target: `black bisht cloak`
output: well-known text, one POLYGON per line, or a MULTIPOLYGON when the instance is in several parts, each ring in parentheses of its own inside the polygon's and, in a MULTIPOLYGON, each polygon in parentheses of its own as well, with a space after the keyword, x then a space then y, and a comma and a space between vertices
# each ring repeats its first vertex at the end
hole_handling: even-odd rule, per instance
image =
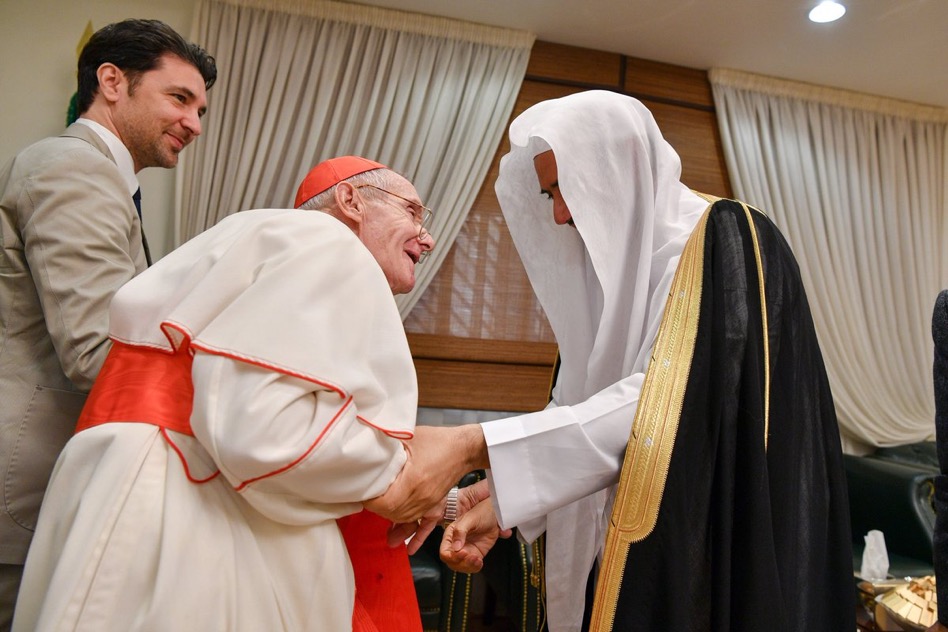
MULTIPOLYGON (((597 590, 592 629, 631 631, 852 631, 855 627, 855 599, 848 498, 835 410, 817 338, 795 258, 776 226, 764 214, 731 200, 715 201, 703 226, 703 254, 694 258, 692 294, 673 288, 661 327, 676 335, 688 326, 684 320, 673 322, 676 296, 691 300, 695 324, 690 365, 675 368, 673 360, 657 392, 669 390, 678 376, 684 395, 670 405, 647 393, 648 375, 624 463, 597 590), (629 485, 637 466, 646 467, 641 450, 663 444, 659 428, 678 425, 663 441, 671 456, 648 472, 662 484, 629 485), (652 497, 657 514, 622 544, 629 516, 639 510, 652 497), (650 430, 646 416, 650 406, 655 423, 650 430), (761 278, 766 300, 761 300, 761 278)), ((662 362, 661 330, 649 369, 662 362)), ((688 244, 678 269, 687 265, 688 244)))

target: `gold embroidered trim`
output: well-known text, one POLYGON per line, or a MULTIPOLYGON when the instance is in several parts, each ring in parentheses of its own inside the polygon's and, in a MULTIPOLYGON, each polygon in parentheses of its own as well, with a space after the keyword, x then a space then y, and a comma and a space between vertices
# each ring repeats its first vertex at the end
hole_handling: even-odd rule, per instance
POLYGON ((710 205, 700 220, 685 246, 679 261, 640 396, 620 476, 616 498, 607 532, 605 548, 591 621, 591 630, 612 630, 620 586, 630 545, 647 537, 655 527, 676 435, 698 329, 704 264, 704 243, 710 205))
POLYGON ((769 437, 770 374, 769 341, 768 320, 764 273, 756 229, 750 209, 745 203, 740 202, 745 213, 749 226, 750 233, 752 238, 759 283, 763 345, 765 389, 764 394, 764 447, 766 452, 768 447, 769 437))

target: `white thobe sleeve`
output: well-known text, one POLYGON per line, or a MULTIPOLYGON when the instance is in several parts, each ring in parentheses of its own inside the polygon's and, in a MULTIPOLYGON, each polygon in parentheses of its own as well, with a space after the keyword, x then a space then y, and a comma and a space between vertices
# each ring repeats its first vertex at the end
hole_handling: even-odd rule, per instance
POLYGON ((195 391, 192 430, 232 487, 260 512, 277 521, 290 524, 308 524, 357 512, 363 500, 377 496, 384 492, 407 460, 402 442, 386 434, 361 417, 352 400, 311 382, 225 357, 196 353, 192 370, 195 391))
POLYGON ((636 373, 602 390, 585 401, 575 405, 550 407, 543 411, 482 423, 489 454, 491 491, 499 523, 505 528, 517 526, 526 540, 531 541, 545 530, 545 516, 552 511, 616 483, 636 410, 644 374, 636 373))

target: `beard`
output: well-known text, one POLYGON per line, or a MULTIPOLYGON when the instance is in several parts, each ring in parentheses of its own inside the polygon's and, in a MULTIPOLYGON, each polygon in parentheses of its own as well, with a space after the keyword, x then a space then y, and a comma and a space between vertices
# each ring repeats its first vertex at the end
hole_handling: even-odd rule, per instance
POLYGON ((181 129, 175 134, 171 134, 178 126, 171 126, 166 122, 161 122, 152 117, 150 112, 136 111, 122 120, 121 138, 132 156, 137 171, 149 167, 173 168, 177 165, 179 152, 192 141, 194 136, 185 129, 181 129), (179 147, 178 143, 174 138, 180 139, 184 146, 179 147))
POLYGON ((130 151, 137 166, 141 169, 148 167, 174 168, 177 164, 178 160, 179 149, 171 145, 164 133, 152 134, 136 132, 128 137, 130 151))

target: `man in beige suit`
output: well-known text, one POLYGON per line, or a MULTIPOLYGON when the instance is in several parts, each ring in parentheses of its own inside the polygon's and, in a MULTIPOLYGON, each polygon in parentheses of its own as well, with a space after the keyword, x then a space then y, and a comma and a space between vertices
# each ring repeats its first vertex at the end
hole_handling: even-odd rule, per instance
POLYGON ((4 491, 0 497, 0 630, 9 629, 24 563, 50 473, 60 451, 72 433, 86 397, 109 350, 108 307, 114 293, 150 263, 141 225, 137 172, 148 166, 175 167, 178 153, 201 132, 200 119, 206 108, 206 91, 217 77, 213 57, 157 20, 128 20, 107 26, 95 33, 81 53, 78 66, 78 119, 59 136, 44 139, 23 150, 0 171, 0 401, 0 471, 4 491))

